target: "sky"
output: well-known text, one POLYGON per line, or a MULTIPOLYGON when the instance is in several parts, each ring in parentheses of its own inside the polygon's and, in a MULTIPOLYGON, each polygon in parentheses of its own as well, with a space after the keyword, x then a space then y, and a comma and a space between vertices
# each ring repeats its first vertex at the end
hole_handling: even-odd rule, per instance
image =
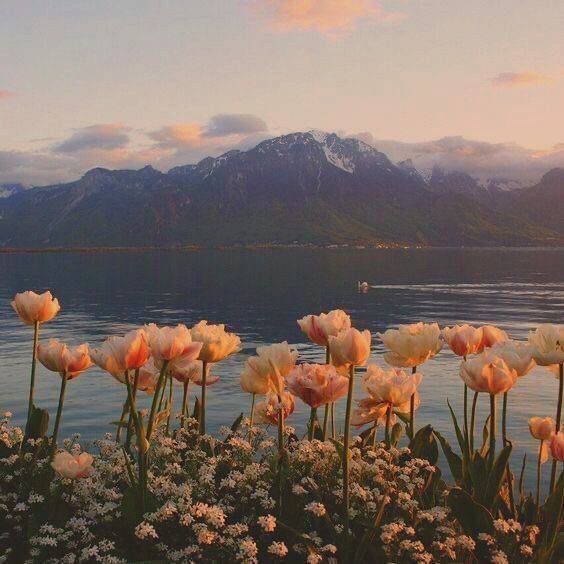
POLYGON ((139 168, 149 163, 162 170, 237 148, 248 148, 267 137, 316 128, 362 138, 396 159, 411 157, 422 167, 437 163, 485 176, 520 176, 532 181, 552 166, 564 166, 564 6, 563 0, 240 0, 3 0, 0 4, 0 183, 44 184, 77 178, 93 166, 139 168))

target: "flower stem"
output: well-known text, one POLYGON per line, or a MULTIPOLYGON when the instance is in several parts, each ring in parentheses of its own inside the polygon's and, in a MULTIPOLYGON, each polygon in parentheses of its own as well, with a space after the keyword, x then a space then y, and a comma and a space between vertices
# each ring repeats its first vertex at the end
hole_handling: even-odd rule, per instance
POLYGON ((490 439, 489 460, 490 468, 492 467, 495 458, 496 434, 496 398, 494 394, 490 394, 490 439))
POLYGON ((468 403, 468 387, 466 383, 464 385, 463 401, 464 407, 464 433, 467 443, 468 445, 469 443, 469 434, 468 415, 468 411, 467 407, 468 403))
POLYGON ((256 393, 253 393, 252 396, 250 413, 249 430, 249 440, 250 444, 252 442, 252 438, 254 421, 254 415, 255 407, 256 393))
POLYGON ((373 429, 373 446, 375 449, 377 442, 377 436, 378 424, 378 420, 377 418, 374 422, 373 429))
POLYGON ((479 394, 478 392, 474 392, 474 396, 473 399, 471 412, 470 429, 469 439, 470 449, 470 454, 474 453, 474 439, 475 419, 477 403, 479 394))
MULTIPOLYGON (((560 432, 561 425, 562 411, 563 398, 564 388, 564 363, 559 363, 559 396, 557 408, 556 421, 556 425, 555 429, 557 433, 560 432)), ((557 460, 553 459, 551 471, 550 488, 550 494, 554 489, 556 481, 557 460)))
POLYGON ((539 513, 540 506, 541 484, 541 460, 544 442, 544 440, 540 440, 540 446, 538 455, 537 468, 537 481, 536 502, 536 506, 537 516, 539 513))
POLYGON ((119 442, 121 438, 122 431, 122 427, 125 421, 125 417, 128 409, 129 402, 127 398, 126 399, 124 403, 116 434, 116 442, 120 443, 119 442))
POLYGON ((150 441, 153 432, 154 422, 158 400, 166 373, 166 369, 169 361, 163 361, 160 372, 153 398, 147 428, 146 439, 150 441))
POLYGON ((278 407, 279 411, 278 422, 278 441, 279 455, 282 456, 284 449, 284 408, 282 398, 280 394, 278 394, 278 407))
POLYGON ((166 428, 166 434, 168 435, 169 434, 171 417, 173 410, 173 380, 172 375, 169 375, 169 388, 168 403, 167 408, 169 411, 167 419, 166 428))
MULTIPOLYGON (((312 407, 310 413, 310 418, 308 432, 308 437, 309 441, 312 441, 314 437, 317 409, 312 407)), ((327 414, 327 409, 326 412, 327 414)))
POLYGON ((507 410, 508 394, 509 393, 505 392, 503 397, 502 416, 502 440, 504 448, 507 444, 507 432, 506 428, 507 410))
POLYGON ((39 332, 39 323, 37 320, 34 324, 34 337, 33 344, 32 361, 31 368, 30 385, 27 417, 26 432, 29 432, 29 427, 33 405, 35 382, 35 377, 37 357, 37 351, 39 332))
POLYGON ((385 436, 385 440, 387 448, 389 449, 391 445, 390 432, 390 427, 392 411, 392 405, 390 404, 386 412, 386 417, 385 436))
POLYGON ((181 413, 182 417, 182 425, 185 429, 186 425, 186 420, 188 416, 188 411, 189 407, 188 404, 189 394, 188 396, 189 389, 189 385, 190 381, 186 380, 183 384, 183 388, 182 411, 181 413))
POLYGON ((144 513, 145 507, 145 493, 147 485, 147 474, 146 469, 148 465, 148 453, 145 449, 146 447, 142 425, 143 424, 136 409, 136 402, 131 385, 128 372, 126 370, 125 375, 125 379, 128 393, 128 397, 130 408, 136 428, 138 451, 138 469, 139 477, 138 481, 140 490, 140 501, 141 513, 144 513))
POLYGON ((63 407, 66 387, 68 376, 65 372, 61 376, 61 383, 59 399, 55 422, 52 439, 52 457, 55 453, 57 448, 57 442, 60 423, 63 407))
MULTIPOLYGON (((127 431, 126 440, 126 448, 129 452, 131 441, 131 437, 133 430, 134 425, 133 414, 134 408, 131 404, 129 400, 129 395, 128 393, 129 410, 129 414, 127 431)), ((139 374, 140 370, 136 368, 135 372, 133 386, 132 396, 135 401, 136 396, 139 378, 139 374)))
POLYGON ((343 461, 343 511, 345 536, 348 537, 349 525, 349 456, 350 434, 350 423, 352 403, 354 388, 354 381, 355 367, 351 363, 349 370, 349 381, 346 408, 344 436, 343 461))
MULTIPOLYGON (((410 428, 409 439, 413 439, 415 432, 415 392, 410 399, 410 428)), ((416 374, 417 367, 413 365, 412 370, 412 374, 416 374)))
POLYGON ((332 401, 330 410, 331 426, 331 437, 336 440, 336 417, 335 419, 336 411, 335 402, 333 402, 332 401))
POLYGON ((206 432, 206 398, 207 364, 209 364, 205 361, 202 361, 202 376, 201 393, 200 414, 199 427, 200 435, 204 435, 206 432))
POLYGON ((322 436, 324 442, 327 438, 327 436, 329 417, 329 412, 332 404, 331 403, 327 403, 326 405, 325 403, 323 423, 322 436))

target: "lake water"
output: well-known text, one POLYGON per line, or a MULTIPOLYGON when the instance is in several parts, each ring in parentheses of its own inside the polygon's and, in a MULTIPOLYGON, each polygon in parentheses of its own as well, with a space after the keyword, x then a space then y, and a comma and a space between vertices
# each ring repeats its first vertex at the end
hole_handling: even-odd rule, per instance
MULTIPOLYGON (((248 411, 249 397, 239 390, 238 376, 245 359, 260 345, 287 340, 299 349, 301 360, 322 360, 324 351, 304 340, 295 320, 307 314, 341 308, 349 312, 356 327, 377 332, 399 324, 419 321, 438 322, 441 326, 454 323, 495 324, 506 330, 513 338, 525 340, 528 330, 538 323, 562 323, 564 307, 564 250, 475 249, 399 250, 327 250, 279 249, 271 250, 118 253, 0 254, 0 409, 13 411, 15 422, 21 422, 27 406, 32 329, 20 323, 9 304, 16 291, 50 289, 63 305, 60 316, 42 328, 41 338, 56 337, 76 344, 85 341, 96 347, 107 335, 120 334, 145 322, 192 325, 201 319, 225 323, 242 338, 243 350, 214 368, 222 380, 209 390, 208 427, 213 433, 222 424, 230 424, 241 411, 248 411), (375 286, 366 294, 357 293, 357 280, 365 280, 375 286)), ((61 436, 77 432, 87 441, 115 428, 108 424, 119 416, 126 390, 96 367, 68 384, 61 436)), ((531 453, 528 482, 532 484, 535 441, 528 436, 527 419, 532 416, 554 416, 558 382, 547 370, 538 368, 521 380, 510 394, 509 434, 519 455, 531 453)), ((447 397, 461 414, 462 384, 458 375, 459 359, 446 349, 419 369, 425 376, 421 388, 422 405, 417 415, 417 424, 431 423, 448 437, 453 437, 446 401, 447 397)), ((59 389, 60 377, 38 366, 36 404, 49 409, 53 421, 59 389)), ((297 400, 295 413, 288 422, 302 432, 305 426, 307 408, 297 400)), ((382 364, 383 346, 374 338, 372 361, 382 364)))

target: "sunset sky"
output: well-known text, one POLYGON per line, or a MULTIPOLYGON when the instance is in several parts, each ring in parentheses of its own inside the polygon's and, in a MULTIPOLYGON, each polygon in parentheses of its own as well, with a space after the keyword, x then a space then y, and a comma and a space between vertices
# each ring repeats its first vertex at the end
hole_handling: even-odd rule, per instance
POLYGON ((35 184, 74 179, 93 166, 139 167, 149 163, 162 170, 236 147, 249 147, 266 137, 315 128, 363 137, 394 158, 429 155, 474 171, 515 167, 537 172, 564 163, 564 2, 560 0, 515 1, 511 0, 237 0, 4 0, 0 5, 0 181, 35 184))

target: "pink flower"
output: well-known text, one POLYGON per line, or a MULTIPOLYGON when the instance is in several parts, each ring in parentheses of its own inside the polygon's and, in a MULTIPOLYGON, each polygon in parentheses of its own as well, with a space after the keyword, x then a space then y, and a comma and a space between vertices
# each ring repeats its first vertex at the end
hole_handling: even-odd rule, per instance
POLYGON ((47 344, 39 343, 37 351, 37 358, 47 369, 58 373, 62 375, 66 375, 68 380, 73 379, 89 368, 93 364, 90 358, 88 346, 86 343, 73 348, 70 348, 64 343, 54 339, 50 339, 47 344))
POLYGON ((210 363, 219 362, 231 354, 237 352, 240 348, 241 340, 236 334, 226 332, 224 324, 214 325, 208 324, 207 320, 202 320, 191 329, 192 340, 202 344, 198 359, 210 363))
POLYGON ((445 341, 456 355, 463 357, 481 352, 483 347, 483 329, 464 324, 465 325, 456 325, 452 327, 447 327, 442 330, 442 335, 445 341))
POLYGON ((564 432, 559 431, 552 436, 549 446, 552 457, 560 462, 564 462, 564 432))
POLYGON ((543 418, 537 417, 533 417, 528 420, 529 428, 530 432, 533 437, 538 440, 546 441, 550 439, 555 430, 555 424, 554 420, 550 417, 543 418))
POLYGON ((159 366, 164 361, 169 361, 184 357, 195 360, 200 352, 202 347, 201 342, 193 342, 192 336, 190 330, 184 325, 180 324, 175 327, 164 327, 160 328, 154 324, 145 325, 145 330, 147 334, 151 353, 156 365, 159 366))
POLYGON ((74 455, 66 451, 63 451, 56 454, 51 464, 53 468, 58 474, 64 478, 71 479, 83 478, 89 475, 93 461, 93 458, 89 453, 83 452, 77 455, 74 455))
POLYGON ((514 370, 519 378, 529 373, 534 367, 536 363, 532 357, 532 347, 525 343, 521 343, 511 340, 502 341, 492 346, 490 350, 495 355, 503 359, 510 369, 514 370))
POLYGON ((370 356, 371 336, 370 331, 366 330, 362 332, 354 328, 342 330, 337 336, 329 336, 329 346, 331 353, 331 359, 333 364, 338 367, 352 366, 363 366, 370 356))
POLYGON ((471 359, 461 363, 460 372, 460 376, 470 389, 476 392, 484 392, 493 395, 500 393, 504 393, 510 390, 517 380, 517 374, 515 370, 511 369, 503 359, 495 355, 492 351, 488 350, 471 359))
POLYGON ((274 393, 267 394, 265 400, 257 404, 255 411, 256 419, 258 423, 269 424, 277 424, 278 422, 280 410, 282 409, 283 418, 285 419, 293 413, 295 405, 293 397, 290 393, 282 392, 281 397, 282 401, 281 405, 278 399, 278 395, 274 393))
POLYGON ((350 329, 351 325, 351 319, 343 310, 334 310, 327 313, 322 313, 319 315, 308 315, 297 321, 300 328, 312 342, 322 346, 327 346, 329 337, 332 336, 337 336, 340 331, 350 329))
POLYGON ((441 331, 437 323, 429 324, 420 322, 415 324, 405 325, 400 325, 398 329, 389 329, 382 334, 378 333, 377 335, 384 343, 389 350, 384 356, 385 361, 392 366, 401 367, 410 367, 419 366, 436 355, 442 349, 442 342, 440 338, 441 331))
POLYGON ((41 323, 49 321, 55 317, 61 309, 58 300, 52 296, 51 292, 47 291, 41 294, 38 294, 32 291, 28 291, 16 294, 11 304, 13 309, 24 323, 31 325, 37 322, 41 323))
POLYGON ((149 358, 150 352, 148 340, 146 332, 142 329, 129 331, 125 336, 112 336, 107 338, 99 349, 95 349, 91 351, 91 356, 94 363, 114 376, 119 379, 123 379, 123 374, 127 371, 139 368, 145 364, 149 358))
POLYGON ((286 383, 289 391, 313 408, 335 401, 346 395, 348 390, 348 378, 339 374, 333 365, 309 364, 305 363, 297 366, 290 372, 286 378, 286 383))
POLYGON ((498 343, 510 340, 506 332, 494 326, 490 325, 485 325, 481 327, 483 335, 482 338, 482 349, 489 348, 493 346, 498 343))

